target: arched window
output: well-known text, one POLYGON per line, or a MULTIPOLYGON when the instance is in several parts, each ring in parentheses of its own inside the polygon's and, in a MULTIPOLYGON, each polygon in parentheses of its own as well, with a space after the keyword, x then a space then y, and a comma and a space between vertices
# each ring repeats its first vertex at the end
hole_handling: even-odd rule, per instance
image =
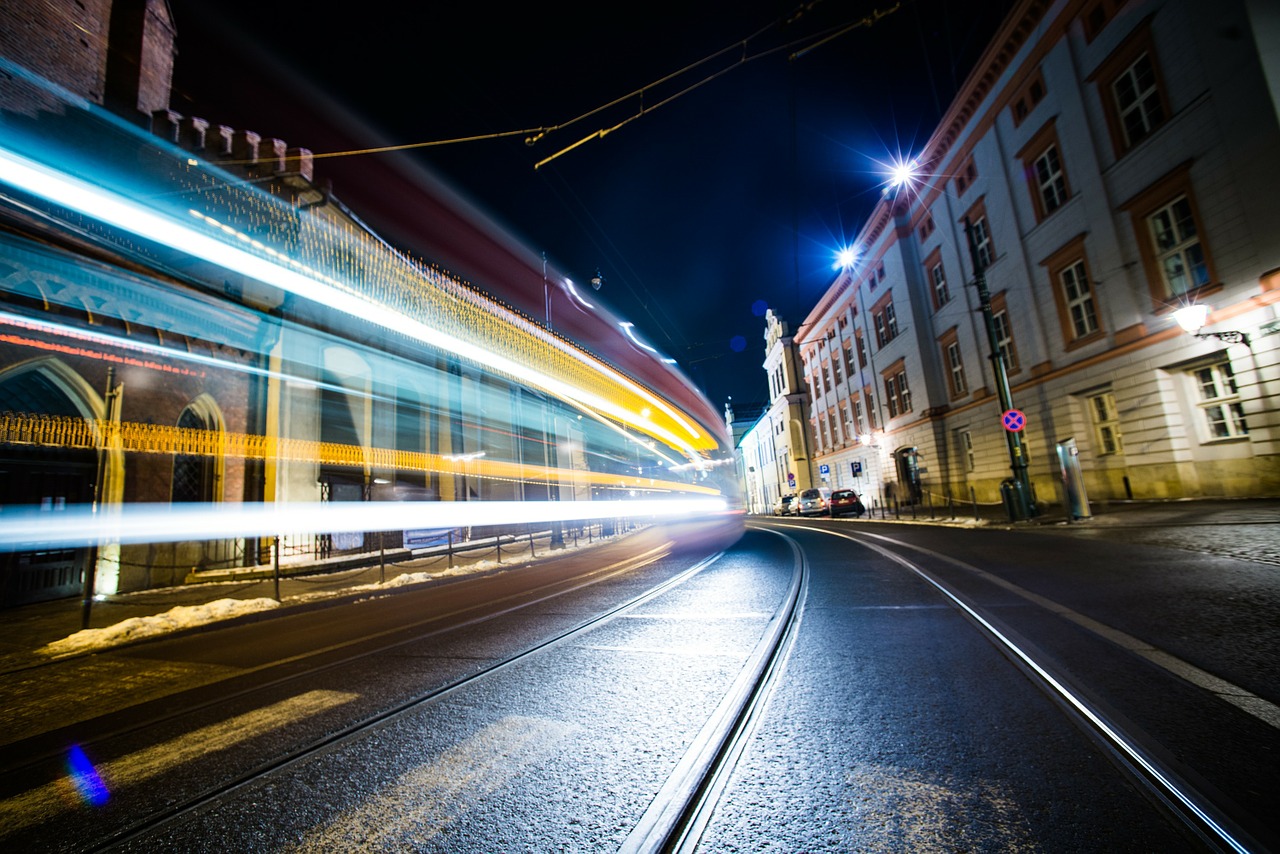
MULTIPOLYGON (((171 487, 171 502, 176 503, 199 502, 212 502, 218 500, 217 458, 211 455, 195 455, 179 454, 174 457, 171 487)), ((222 429, 221 420, 212 401, 202 397, 186 407, 178 418, 177 427, 181 429, 217 432, 222 429)))

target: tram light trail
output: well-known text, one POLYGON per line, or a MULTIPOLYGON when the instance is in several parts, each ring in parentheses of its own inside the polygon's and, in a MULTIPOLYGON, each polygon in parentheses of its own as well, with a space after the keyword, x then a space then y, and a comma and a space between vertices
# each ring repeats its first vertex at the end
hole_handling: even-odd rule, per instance
POLYGON ((724 499, 679 497, 667 499, 568 501, 530 501, 334 502, 277 504, 119 505, 95 513, 91 506, 77 505, 55 512, 11 508, 0 513, 0 549, 23 550, 81 547, 101 542, 128 544, 265 536, 320 531, 331 533, 394 530, 442 529, 481 525, 568 522, 577 520, 705 517, 732 512, 724 499))
MULTIPOLYGON (((681 450, 691 459, 717 445, 664 401, 601 363, 587 366, 625 397, 647 401, 663 412, 672 427, 666 427, 638 414, 639 405, 627 405, 525 364, 396 311, 355 291, 344 283, 271 248, 228 225, 192 209, 187 212, 213 231, 206 233, 108 189, 90 183, 0 147, 0 181, 91 218, 330 308, 488 367, 546 391, 563 400, 585 405, 681 450)), ((591 358, 559 342, 531 340, 531 346, 558 346, 581 364, 591 358)))

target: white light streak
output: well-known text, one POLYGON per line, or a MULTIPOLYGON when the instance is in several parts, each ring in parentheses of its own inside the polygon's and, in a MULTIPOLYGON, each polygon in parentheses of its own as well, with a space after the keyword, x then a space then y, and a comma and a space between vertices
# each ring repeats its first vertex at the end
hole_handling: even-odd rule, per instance
POLYGON ((262 504, 220 504, 186 505, 129 504, 110 507, 109 512, 94 513, 90 505, 79 505, 55 512, 13 507, 0 512, 0 549, 15 550, 78 547, 103 542, 142 543, 272 536, 308 532, 384 531, 621 518, 710 516, 729 512, 725 499, 684 497, 665 499, 582 501, 463 501, 402 502, 382 501, 262 504))

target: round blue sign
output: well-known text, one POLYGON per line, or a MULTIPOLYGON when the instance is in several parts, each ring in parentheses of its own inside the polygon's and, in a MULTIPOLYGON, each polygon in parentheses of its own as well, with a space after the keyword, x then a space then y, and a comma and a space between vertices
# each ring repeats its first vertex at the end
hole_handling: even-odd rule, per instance
POLYGON ((1011 409, 1003 413, 1002 418, 1002 424, 1007 431, 1014 432, 1018 432, 1024 429, 1026 422, 1026 418, 1023 412, 1015 409, 1011 409))

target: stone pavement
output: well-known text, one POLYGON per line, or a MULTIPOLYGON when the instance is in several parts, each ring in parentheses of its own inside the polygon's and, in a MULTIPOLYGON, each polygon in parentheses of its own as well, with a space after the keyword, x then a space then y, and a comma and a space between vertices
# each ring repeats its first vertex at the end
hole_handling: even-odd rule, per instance
MULTIPOLYGON (((1093 504, 1093 517, 1069 523, 1059 510, 1026 522, 1010 523, 1001 506, 978 505, 979 520, 975 522, 972 505, 956 505, 949 517, 945 508, 916 508, 914 520, 909 507, 885 514, 883 521, 921 524, 976 525, 1095 538, 1121 537, 1128 543, 1142 543, 1280 565, 1280 499, 1200 499, 1162 502, 1126 501, 1093 504)), ((259 619, 287 608, 320 607, 371 595, 367 586, 408 573, 422 583, 442 583, 479 572, 501 571, 523 561, 563 554, 549 551, 546 538, 534 543, 534 556, 508 549, 501 567, 494 564, 492 554, 480 553, 456 557, 453 571, 443 556, 417 558, 405 552, 389 553, 383 567, 377 554, 368 557, 368 565, 280 578, 278 597, 283 607, 237 619, 259 619)), ((110 626, 133 617, 151 617, 178 606, 198 606, 224 599, 276 598, 276 580, 259 578, 192 584, 107 597, 91 606, 91 628, 110 626)), ((79 598, 25 605, 0 612, 0 673, 33 665, 47 659, 37 649, 73 634, 82 628, 83 606, 79 598)), ((593 545, 616 540, 596 540, 593 545)), ((877 511, 874 522, 883 520, 877 511)))

